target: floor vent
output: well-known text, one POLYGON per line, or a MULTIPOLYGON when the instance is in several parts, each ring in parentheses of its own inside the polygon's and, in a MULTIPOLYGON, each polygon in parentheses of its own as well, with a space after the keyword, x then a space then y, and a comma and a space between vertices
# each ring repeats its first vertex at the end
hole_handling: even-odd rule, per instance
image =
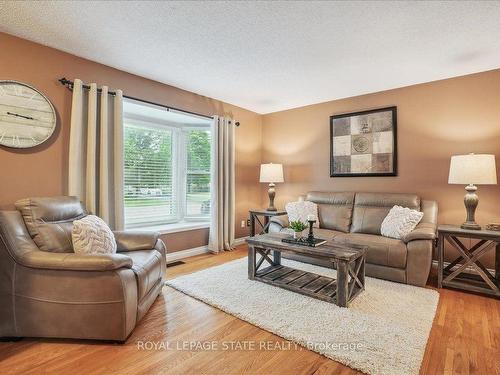
POLYGON ((181 261, 175 261, 167 264, 167 268, 169 268, 180 265, 185 264, 185 262, 181 261))

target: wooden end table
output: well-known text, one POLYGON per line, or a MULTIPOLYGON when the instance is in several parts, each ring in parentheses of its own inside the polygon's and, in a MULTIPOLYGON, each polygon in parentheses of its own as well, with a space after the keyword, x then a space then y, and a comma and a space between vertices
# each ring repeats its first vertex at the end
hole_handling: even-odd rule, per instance
POLYGON ((500 232, 485 230, 477 230, 463 229, 459 226, 451 225, 438 225, 438 288, 446 286, 464 290, 488 294, 500 297, 500 232), (494 275, 484 266, 480 260, 487 252, 495 248, 495 264, 494 275), (460 256, 444 267, 444 254, 445 242, 447 242, 459 252, 460 256), (470 238, 479 240, 477 243, 469 248, 459 238, 470 238), (477 274, 465 273, 468 268, 472 268, 477 274))
POLYGON ((366 246, 336 244, 331 241, 317 247, 311 247, 292 244, 282 242, 281 239, 289 235, 277 233, 254 236, 247 239, 248 247, 248 278, 279 287, 344 307, 348 307, 349 303, 365 289, 365 266, 366 246), (337 278, 322 276, 313 273, 295 269, 281 264, 281 253, 288 253, 304 255, 329 261, 332 267, 336 264, 337 272, 337 278), (269 256, 273 251, 273 259, 269 256))
POLYGON ((250 236, 254 236, 257 234, 262 234, 267 233, 270 223, 270 218, 276 216, 282 216, 287 215, 287 212, 283 210, 271 211, 261 209, 249 210, 250 218, 250 236), (259 233, 256 233, 256 226, 257 222, 260 226, 259 233), (264 216, 264 223, 259 218, 259 216, 264 216))

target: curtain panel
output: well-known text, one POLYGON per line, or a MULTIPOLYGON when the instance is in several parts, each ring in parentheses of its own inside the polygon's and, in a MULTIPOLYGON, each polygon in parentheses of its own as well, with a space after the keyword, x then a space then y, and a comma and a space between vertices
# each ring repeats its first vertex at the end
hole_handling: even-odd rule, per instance
POLYGON ((211 189, 211 220, 209 238, 209 249, 212 253, 216 253, 227 250, 232 250, 235 236, 234 230, 235 224, 235 138, 234 121, 230 118, 214 116, 212 126, 213 143, 212 144, 212 161, 211 166, 212 170, 211 189))
POLYGON ((75 78, 73 90, 69 149, 68 194, 77 197, 85 204, 87 211, 100 217, 113 229, 118 230, 124 229, 123 172, 123 93, 117 89, 115 96, 108 95, 108 86, 103 86, 100 94, 95 83, 90 84, 90 90, 84 89, 81 80, 75 78))

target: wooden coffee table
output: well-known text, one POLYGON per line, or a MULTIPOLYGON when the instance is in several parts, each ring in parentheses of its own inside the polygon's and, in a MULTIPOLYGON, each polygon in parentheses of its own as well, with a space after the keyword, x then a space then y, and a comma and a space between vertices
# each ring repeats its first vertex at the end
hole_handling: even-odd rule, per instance
POLYGON ((331 241, 317 247, 310 247, 291 244, 282 242, 281 239, 290 235, 273 233, 251 237, 246 240, 248 244, 248 279, 262 282, 335 304, 345 308, 365 287, 365 261, 366 247, 356 245, 338 244, 331 241), (281 265, 281 253, 304 255, 331 262, 332 269, 336 265, 337 273, 337 278, 323 276, 281 265))

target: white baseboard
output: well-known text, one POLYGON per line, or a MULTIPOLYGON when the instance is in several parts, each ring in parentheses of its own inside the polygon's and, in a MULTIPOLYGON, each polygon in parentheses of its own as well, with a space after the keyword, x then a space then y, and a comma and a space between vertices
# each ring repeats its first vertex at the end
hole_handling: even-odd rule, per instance
MULTIPOLYGON (((208 245, 204 245, 206 246, 202 246, 194 248, 178 251, 171 253, 166 253, 166 259, 167 263, 194 256, 209 253, 208 245)), ((247 237, 243 237, 235 239, 234 244, 236 246, 244 244, 247 237)))
POLYGON ((167 263, 194 256, 202 254, 209 253, 208 246, 207 245, 198 247, 175 252, 166 254, 166 259, 167 263))
POLYGON ((235 239, 234 244, 236 246, 244 244, 246 240, 249 236, 244 236, 246 237, 242 237, 235 239))

